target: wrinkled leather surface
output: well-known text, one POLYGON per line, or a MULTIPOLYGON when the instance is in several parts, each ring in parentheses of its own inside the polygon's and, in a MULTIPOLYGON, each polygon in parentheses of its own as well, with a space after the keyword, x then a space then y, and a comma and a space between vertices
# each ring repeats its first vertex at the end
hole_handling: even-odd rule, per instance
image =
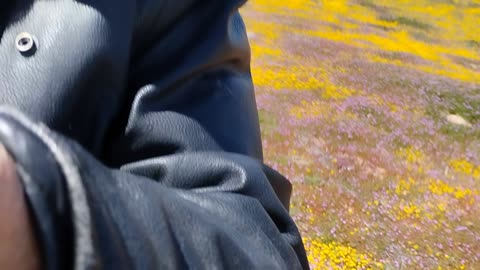
POLYGON ((249 48, 242 19, 237 11, 243 0, 200 1, 196 0, 95 0, 60 1, 18 0, 0 4, 0 103, 10 106, 0 108, 0 139, 14 157, 30 203, 48 269, 299 269, 308 267, 300 235, 287 210, 291 189, 287 180, 263 164, 258 119, 249 66, 249 48), (34 35, 36 50, 29 55, 21 54, 15 46, 15 38, 21 31, 34 35))

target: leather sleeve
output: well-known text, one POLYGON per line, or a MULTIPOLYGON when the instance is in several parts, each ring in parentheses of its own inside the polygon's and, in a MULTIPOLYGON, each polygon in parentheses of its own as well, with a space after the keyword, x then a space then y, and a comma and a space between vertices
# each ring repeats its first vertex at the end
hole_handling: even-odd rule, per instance
MULTIPOLYGON (((141 44, 133 49, 129 83, 130 91, 117 123, 118 129, 111 137, 101 162, 75 142, 54 132, 11 109, 0 109, 0 140, 15 158, 35 219, 46 262, 46 269, 113 269, 309 269, 299 232, 287 211, 291 186, 285 178, 263 164, 257 114, 249 66, 249 48, 242 20, 237 10, 241 1, 216 1, 216 6, 197 2, 183 7, 171 20, 174 28, 145 30, 154 22, 146 12, 133 41, 141 44)), ((166 5, 162 13, 170 14, 166 5)))
MULTIPOLYGON (((134 36, 130 83, 132 97, 127 102, 128 120, 124 133, 115 139, 110 150, 112 163, 133 174, 155 179, 164 186, 181 190, 188 193, 201 190, 202 194, 195 203, 207 207, 212 215, 206 215, 207 219, 219 224, 228 221, 226 226, 211 227, 201 222, 193 224, 201 230, 208 229, 213 234, 208 238, 217 238, 221 242, 226 241, 241 248, 228 255, 221 255, 226 261, 238 259, 240 267, 251 268, 277 268, 296 269, 300 261, 304 268, 308 267, 301 238, 287 211, 291 192, 291 184, 278 173, 263 164, 259 125, 253 86, 250 71, 250 50, 244 24, 238 10, 244 1, 229 0, 208 2, 198 1, 181 1, 184 5, 179 5, 174 1, 166 1, 161 14, 144 13, 134 36), (254 236, 239 225, 251 228, 262 228, 269 233, 254 236), (166 29, 145 26, 154 24, 157 17, 164 21, 157 25, 174 25, 166 29), (248 259, 248 249, 262 256, 248 259), (266 251, 276 253, 267 256, 266 251)), ((205 245, 217 251, 231 249, 211 239, 205 245)), ((201 208, 197 208, 198 221, 202 219, 201 208)), ((198 257, 207 260, 208 256, 204 254, 198 257)), ((192 239, 191 245, 197 246, 192 239)))
MULTIPOLYGON (((244 154, 262 161, 262 152, 258 120, 253 87, 250 72, 250 51, 244 24, 236 8, 244 1, 230 0, 207 3, 195 0, 190 6, 181 8, 167 0, 163 12, 157 15, 162 18, 165 14, 178 14, 170 19, 169 23, 163 22, 158 25, 173 24, 165 31, 152 26, 148 27, 142 22, 142 28, 136 30, 132 43, 132 59, 129 77, 129 91, 119 121, 119 137, 114 140, 108 152, 112 153, 108 160, 115 166, 155 156, 182 152, 205 151, 225 151, 244 154)), ((178 1, 182 3, 189 1, 178 1)))

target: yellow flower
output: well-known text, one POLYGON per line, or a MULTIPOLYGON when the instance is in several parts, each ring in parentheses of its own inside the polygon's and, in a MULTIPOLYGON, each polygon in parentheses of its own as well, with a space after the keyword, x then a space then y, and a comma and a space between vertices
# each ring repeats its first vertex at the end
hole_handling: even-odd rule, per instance
POLYGON ((375 262, 371 254, 361 253, 356 249, 350 246, 341 244, 337 242, 325 242, 317 238, 304 238, 304 240, 308 258, 310 263, 311 264, 317 266, 312 270, 321 269, 344 269, 348 270, 359 269, 371 269, 374 265, 377 268, 383 269, 383 263, 375 262))
POLYGON ((464 159, 457 159, 459 160, 454 160, 450 161, 449 165, 455 172, 470 176, 472 176, 476 179, 480 178, 480 166, 476 166, 468 161, 464 159))
POLYGON ((410 146, 409 147, 400 149, 396 152, 397 156, 398 156, 404 159, 407 163, 408 164, 415 164, 421 162, 425 159, 425 154, 421 151, 410 146))
POLYGON ((416 181, 412 178, 409 178, 408 181, 403 179, 400 180, 395 189, 395 193, 398 195, 407 195, 410 191, 412 187, 412 186, 415 182, 416 181))
POLYGON ((429 180, 430 182, 428 188, 428 189, 432 194, 441 195, 451 195, 457 199, 463 199, 470 196, 474 195, 478 193, 478 190, 465 189, 463 188, 450 186, 450 185, 440 180, 429 180))

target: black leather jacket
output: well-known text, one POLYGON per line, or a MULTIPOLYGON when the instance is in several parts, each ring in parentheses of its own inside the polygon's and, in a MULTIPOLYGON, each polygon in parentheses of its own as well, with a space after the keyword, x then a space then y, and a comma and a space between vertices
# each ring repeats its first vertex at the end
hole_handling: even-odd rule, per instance
POLYGON ((238 11, 244 0, 54 0, 1 1, 0 8, 0 139, 15 159, 31 209, 47 269, 307 269, 308 265, 299 233, 287 210, 291 188, 287 180, 263 164, 259 127, 249 63, 249 47, 243 23, 238 11))

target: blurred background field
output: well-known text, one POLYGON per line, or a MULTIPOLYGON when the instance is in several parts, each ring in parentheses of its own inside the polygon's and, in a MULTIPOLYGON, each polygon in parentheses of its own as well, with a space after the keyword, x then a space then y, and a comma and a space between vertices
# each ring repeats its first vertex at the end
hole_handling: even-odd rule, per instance
POLYGON ((251 0, 241 11, 246 23, 252 50, 252 74, 254 79, 261 123, 266 163, 279 170, 293 182, 294 190, 291 212, 302 233, 312 269, 480 269, 480 0, 380 0, 376 1, 310 0, 251 0))

